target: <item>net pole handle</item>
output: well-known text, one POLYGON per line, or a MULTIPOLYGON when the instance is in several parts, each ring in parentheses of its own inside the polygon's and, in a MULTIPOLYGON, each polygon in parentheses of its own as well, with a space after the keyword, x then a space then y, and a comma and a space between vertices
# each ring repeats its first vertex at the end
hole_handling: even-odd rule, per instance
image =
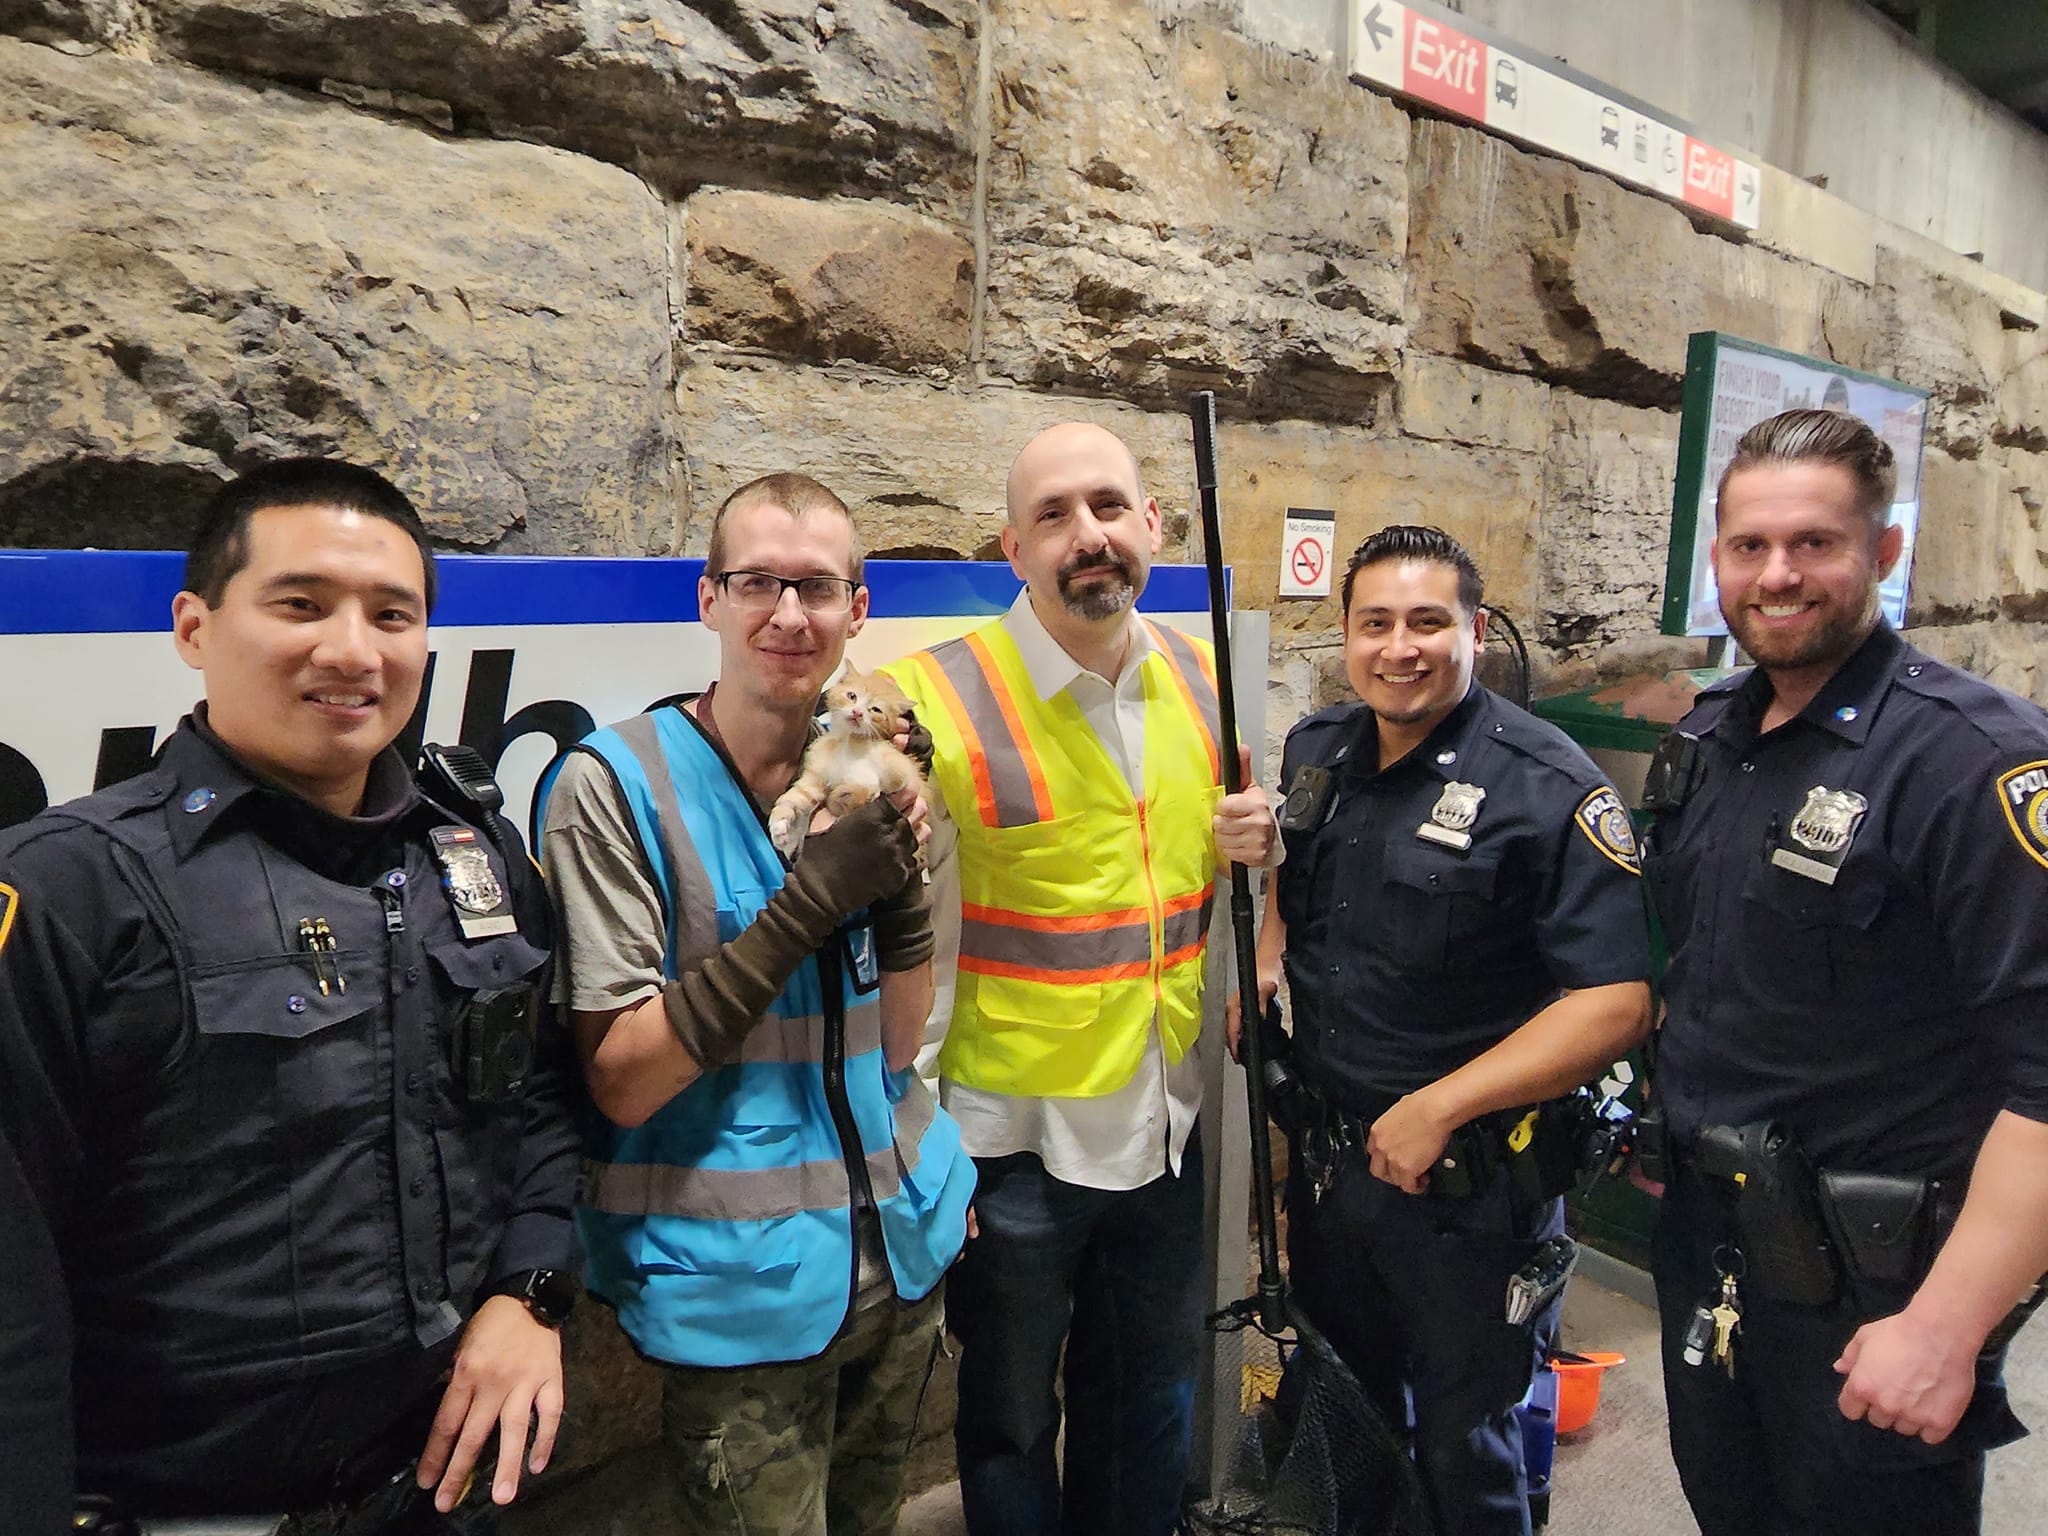
MULTIPOLYGON (((1265 1099, 1265 1060, 1249 870, 1233 861, 1230 871, 1230 909, 1240 1009, 1240 1048, 1246 1069, 1259 1256, 1258 1296, 1262 1326, 1275 1333, 1286 1326, 1284 1291, 1280 1271, 1270 1128, 1265 1099)), ((1218 744, 1223 786, 1228 795, 1244 788, 1241 770, 1218 496, 1215 393, 1204 389, 1191 394, 1189 401, 1216 673, 1220 735, 1218 744)))

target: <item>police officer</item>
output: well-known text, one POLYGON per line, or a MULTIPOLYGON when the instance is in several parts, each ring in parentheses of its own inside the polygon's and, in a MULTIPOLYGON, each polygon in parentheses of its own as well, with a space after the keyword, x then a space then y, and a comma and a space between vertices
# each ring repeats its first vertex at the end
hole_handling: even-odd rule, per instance
POLYGON ((558 1323, 576 1256, 571 1223, 578 1154, 553 1032, 537 1032, 535 998, 549 943, 545 899, 514 834, 451 781, 424 793, 391 745, 413 714, 425 670, 435 571, 415 509, 376 473, 307 459, 265 467, 223 488, 206 509, 172 613, 178 653, 205 676, 206 697, 141 776, 0 834, 0 1247, 7 1257, 0 1320, 0 1506, 9 1532, 69 1530, 76 1497, 102 1512, 103 1527, 158 1517, 303 1511, 305 1531, 329 1529, 343 1508, 388 1512, 373 1528, 435 1530, 493 1441, 497 1472, 468 1504, 504 1503, 548 1458, 563 1399, 558 1323))
POLYGON ((1901 554, 1902 529, 1885 525, 1897 478, 1891 449, 1859 420, 1829 411, 1797 410, 1760 422, 1741 439, 1719 486, 1713 564, 1724 618, 1756 666, 1703 693, 1653 770, 1652 882, 1671 953, 1652 1094, 1665 1110, 1674 1165, 1655 1242, 1672 1444, 1687 1495, 1705 1533, 1976 1531, 1986 1450, 2020 1434, 2001 1387, 1999 1325, 2048 1264, 2048 715, 2024 701, 1926 657, 1880 619, 1876 589, 1901 554))
POLYGON ((1562 1224, 1561 1194, 1576 1173, 1577 1142, 1560 1099, 1637 1043, 1647 1027, 1649 959, 1635 845, 1626 811, 1593 764, 1564 736, 1473 682, 1474 658, 1486 630, 1480 576, 1467 552, 1439 529, 1394 525, 1355 551, 1342 583, 1346 672, 1361 701, 1315 714, 1289 732, 1283 760, 1285 858, 1259 939, 1261 990, 1271 997, 1284 962, 1293 1010, 1292 1062, 1312 1099, 1292 1144, 1288 1189, 1290 1270, 1298 1299, 1395 1425, 1412 1395, 1416 1458, 1443 1533, 1527 1533, 1531 1523, 1515 1409, 1555 1335, 1556 1302, 1519 1324, 1506 1321, 1507 1281, 1562 1224))

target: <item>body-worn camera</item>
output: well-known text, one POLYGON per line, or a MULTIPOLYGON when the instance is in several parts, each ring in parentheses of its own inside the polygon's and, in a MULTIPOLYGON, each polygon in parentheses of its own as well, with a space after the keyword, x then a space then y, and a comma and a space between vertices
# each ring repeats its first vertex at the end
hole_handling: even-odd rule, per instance
POLYGON ((539 1003, 539 989, 530 984, 480 993, 462 1010, 456 1022, 453 1063, 470 1102, 487 1104, 505 1102, 518 1096, 534 1066, 539 1003))

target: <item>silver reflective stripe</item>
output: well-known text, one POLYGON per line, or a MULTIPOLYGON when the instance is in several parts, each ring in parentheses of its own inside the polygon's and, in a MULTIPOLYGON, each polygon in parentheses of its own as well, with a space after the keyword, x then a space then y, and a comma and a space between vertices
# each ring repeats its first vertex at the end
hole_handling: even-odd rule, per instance
POLYGON ((1217 693, 1204 672, 1200 655, 1191 641, 1177 630, 1161 625, 1151 625, 1151 631, 1157 644, 1170 653, 1187 685, 1210 735, 1212 743, 1220 740, 1220 716, 1217 693))
POLYGON ((975 652, 961 639, 939 645, 929 653, 953 685, 965 709, 983 759, 995 802, 997 827, 1032 826, 1041 820, 1022 744, 1016 741, 975 652))
POLYGON ((959 953, 963 959, 989 961, 1054 973, 1088 971, 1130 963, 1148 963, 1152 955, 1150 923, 1145 920, 1102 928, 1073 931, 1043 931, 974 919, 962 919, 959 953))
POLYGON ((1213 905, 1213 895, 1204 898, 1199 907, 1168 914, 1163 923, 1162 948, 1167 955, 1171 955, 1190 946, 1205 942, 1210 924, 1213 905))
MULTIPOLYGON (((744 1040, 737 1059, 741 1063, 821 1063, 824 1059, 824 1021, 822 1015, 781 1016, 769 1013, 760 1021, 744 1040)), ((846 1055, 851 1058, 881 1047, 879 1004, 869 1003, 848 1008, 846 1015, 846 1055)))
POLYGON ((653 715, 640 715, 613 728, 633 754, 651 790, 669 878, 674 970, 679 976, 717 950, 717 902, 702 860, 687 830, 653 715))
MULTIPOLYGON (((735 1222, 769 1220, 801 1210, 841 1209, 851 1202, 846 1166, 838 1159, 820 1159, 793 1166, 762 1169, 697 1168, 668 1165, 586 1163, 583 1203, 597 1211, 618 1216, 660 1215, 735 1222)), ((919 1166, 921 1139, 935 1117, 935 1105, 921 1079, 913 1072, 905 1095, 894 1107, 893 1145, 868 1154, 865 1160, 871 1189, 877 1201, 899 1194, 903 1178, 919 1166)))

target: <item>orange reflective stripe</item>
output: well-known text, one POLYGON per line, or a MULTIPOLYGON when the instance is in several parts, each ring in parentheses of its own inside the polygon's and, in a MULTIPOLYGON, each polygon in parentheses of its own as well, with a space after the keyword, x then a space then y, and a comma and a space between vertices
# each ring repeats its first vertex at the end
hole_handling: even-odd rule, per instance
POLYGON ((1170 966, 1194 954, 1199 954, 1206 945, 1213 906, 1212 891, 1204 891, 1189 897, 1179 898, 1170 904, 1162 924, 1161 943, 1166 952, 1163 965, 1170 966))
POLYGON ((1049 933, 1071 933, 1133 924, 1143 926, 1149 925, 1150 910, 1141 906, 1098 913, 1073 915, 1034 914, 964 902, 962 906, 962 920, 1049 933))
POLYGON ((964 636, 964 644, 980 665, 985 683, 1007 729, 1029 783, 1036 821, 1052 820, 1051 798, 1037 753, 1031 742, 1007 683, 982 635, 977 632, 964 636))
POLYGON ((1176 631, 1162 628, 1146 620, 1147 628, 1159 652, 1165 660, 1191 715, 1200 728, 1209 759, 1212 778, 1220 782, 1221 766, 1217 740, 1220 730, 1220 711, 1213 667, 1200 649, 1176 631))
POLYGON ((1144 978, 1151 970, 1150 958, 1100 967, 1055 970, 1000 961, 973 959, 963 953, 959 962, 959 970, 979 975, 1064 986, 1094 982, 1108 982, 1144 978))
POLYGON ((947 714, 959 728, 966 748, 969 766, 975 784, 977 801, 984 824, 998 825, 996 810, 997 798, 988 758, 971 713, 955 686, 941 656, 933 652, 923 652, 911 658, 927 675, 947 714))
POLYGON ((1078 973, 1092 974, 1133 965, 1141 972, 1149 966, 1154 952, 1149 922, 1127 923, 1067 932, 1054 938, 1034 929, 1007 924, 976 921, 963 915, 959 950, 961 968, 988 973, 991 965, 1015 968, 998 974, 1034 973, 1056 981, 1070 980, 1078 973))
POLYGON ((959 725, 968 753, 982 825, 993 827, 1029 826, 1050 819, 1050 798, 1034 753, 1029 752, 1007 691, 997 692, 1000 678, 979 636, 969 636, 922 653, 922 662, 933 681, 947 715, 959 725))

